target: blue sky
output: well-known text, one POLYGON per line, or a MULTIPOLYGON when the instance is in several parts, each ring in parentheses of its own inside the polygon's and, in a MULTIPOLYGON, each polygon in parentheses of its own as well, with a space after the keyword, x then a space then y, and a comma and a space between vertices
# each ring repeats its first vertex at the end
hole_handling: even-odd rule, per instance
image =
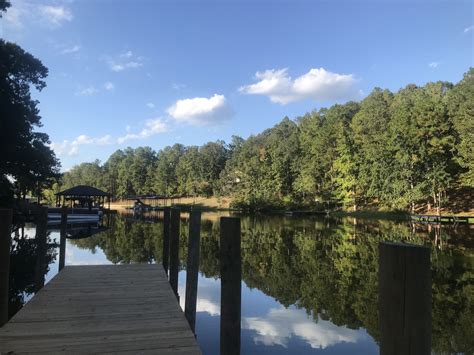
POLYGON ((229 140, 232 135, 248 136, 273 126, 285 116, 293 118, 320 107, 363 97, 377 86, 395 91, 410 83, 423 84, 428 81, 447 80, 456 83, 473 63, 474 17, 473 1, 140 1, 84 0, 52 1, 12 0, 13 5, 0 21, 0 37, 17 43, 41 60, 50 69, 46 88, 34 96, 39 100, 44 126, 40 129, 48 133, 65 170, 80 162, 98 159, 105 161, 115 149, 147 145, 157 149, 176 143, 195 145, 218 139, 229 140))

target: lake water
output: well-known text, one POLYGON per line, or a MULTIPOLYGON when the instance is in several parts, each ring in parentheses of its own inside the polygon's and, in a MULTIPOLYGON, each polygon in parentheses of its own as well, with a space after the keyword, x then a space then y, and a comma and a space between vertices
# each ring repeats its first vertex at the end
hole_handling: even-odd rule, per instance
MULTIPOLYGON (((412 225, 407 222, 348 218, 330 219, 318 217, 241 216, 242 245, 241 354, 377 354, 380 336, 378 326, 378 243, 383 240, 401 241, 429 246, 431 250, 432 280, 432 347, 434 353, 474 353, 474 228, 467 226, 442 226, 412 225)), ((106 221, 109 229, 84 239, 67 239, 65 265, 125 263, 146 262, 161 262, 163 226, 158 215, 150 215, 142 221, 130 215, 116 215, 106 221)), ((196 321, 196 334, 198 342, 204 354, 219 354, 220 335, 219 217, 218 213, 204 213, 202 217, 200 259, 196 321)), ((37 262, 38 249, 35 242, 35 227, 28 225, 16 232, 11 258, 10 303, 11 316, 32 296, 38 281, 37 262)), ((58 271, 58 257, 59 233, 53 230, 49 235, 45 261, 48 266, 44 278, 47 283, 58 271)), ((184 309, 187 245, 187 218, 181 220, 179 291, 181 305, 184 309)))

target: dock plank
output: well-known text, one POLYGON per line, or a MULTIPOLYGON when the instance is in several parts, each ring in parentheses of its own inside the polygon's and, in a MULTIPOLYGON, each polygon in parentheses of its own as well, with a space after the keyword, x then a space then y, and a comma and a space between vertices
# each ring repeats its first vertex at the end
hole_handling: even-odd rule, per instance
POLYGON ((161 265, 135 264, 128 265, 67 266, 28 302, 0 331, 0 353, 28 353, 32 354, 53 353, 158 353, 201 354, 197 342, 171 288, 161 265))

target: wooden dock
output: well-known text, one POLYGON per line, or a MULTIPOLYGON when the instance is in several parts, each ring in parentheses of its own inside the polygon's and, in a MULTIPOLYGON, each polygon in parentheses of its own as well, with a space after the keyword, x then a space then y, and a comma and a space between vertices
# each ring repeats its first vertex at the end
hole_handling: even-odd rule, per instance
POLYGON ((196 340, 172 290, 161 265, 137 264, 133 265, 67 266, 29 301, 4 327, 0 328, 0 353, 75 353, 192 354, 201 354, 196 340))
POLYGON ((469 224, 474 223, 474 216, 460 216, 426 215, 411 215, 412 221, 416 222, 425 223, 448 224, 469 224))

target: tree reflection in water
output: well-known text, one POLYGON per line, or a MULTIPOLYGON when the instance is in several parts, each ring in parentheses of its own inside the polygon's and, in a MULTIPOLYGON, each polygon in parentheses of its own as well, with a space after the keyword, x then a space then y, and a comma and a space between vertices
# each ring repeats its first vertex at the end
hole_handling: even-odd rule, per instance
POLYGON ((35 236, 35 228, 25 228, 25 226, 16 226, 12 241, 10 257, 9 301, 9 319, 13 316, 35 292, 39 287, 38 283, 42 284, 46 275, 49 271, 49 265, 56 259, 58 245, 52 240, 49 232, 43 237, 35 236))
MULTIPOLYGON (((254 288, 275 299, 295 315, 294 319, 303 321, 302 314, 306 313, 316 326, 330 322, 336 326, 344 326, 345 333, 341 335, 349 344, 354 335, 350 330, 364 328, 377 342, 380 336, 378 326, 378 243, 383 240, 402 241, 431 246, 433 314, 433 350, 438 353, 450 353, 457 352, 472 353, 474 349, 474 301, 474 276, 473 231, 467 227, 430 229, 426 226, 413 226, 405 222, 373 220, 298 218, 244 216, 241 220, 242 230, 242 279, 250 289, 254 288)), ((108 260, 114 263, 147 262, 159 262, 162 254, 162 224, 128 220, 115 215, 109 230, 86 239, 70 241, 76 246, 93 252, 98 248, 103 250, 108 260)), ((13 266, 12 300, 21 300, 23 293, 32 293, 34 280, 35 246, 29 239, 20 239, 13 253, 13 266)), ((200 273, 207 278, 219 278, 219 224, 215 214, 203 214, 201 229, 201 248, 200 273)), ((180 269, 186 269, 188 225, 182 218, 180 245, 180 269)), ((243 327, 249 329, 259 327, 259 318, 242 318, 243 327)), ((281 320, 286 316, 277 308, 269 313, 267 319, 281 320)), ((293 333, 292 323, 287 322, 286 334, 275 338, 274 343, 284 342, 286 335, 293 333)), ((317 342, 308 334, 308 341, 317 342)), ((50 261, 54 254, 50 253, 50 261)))

